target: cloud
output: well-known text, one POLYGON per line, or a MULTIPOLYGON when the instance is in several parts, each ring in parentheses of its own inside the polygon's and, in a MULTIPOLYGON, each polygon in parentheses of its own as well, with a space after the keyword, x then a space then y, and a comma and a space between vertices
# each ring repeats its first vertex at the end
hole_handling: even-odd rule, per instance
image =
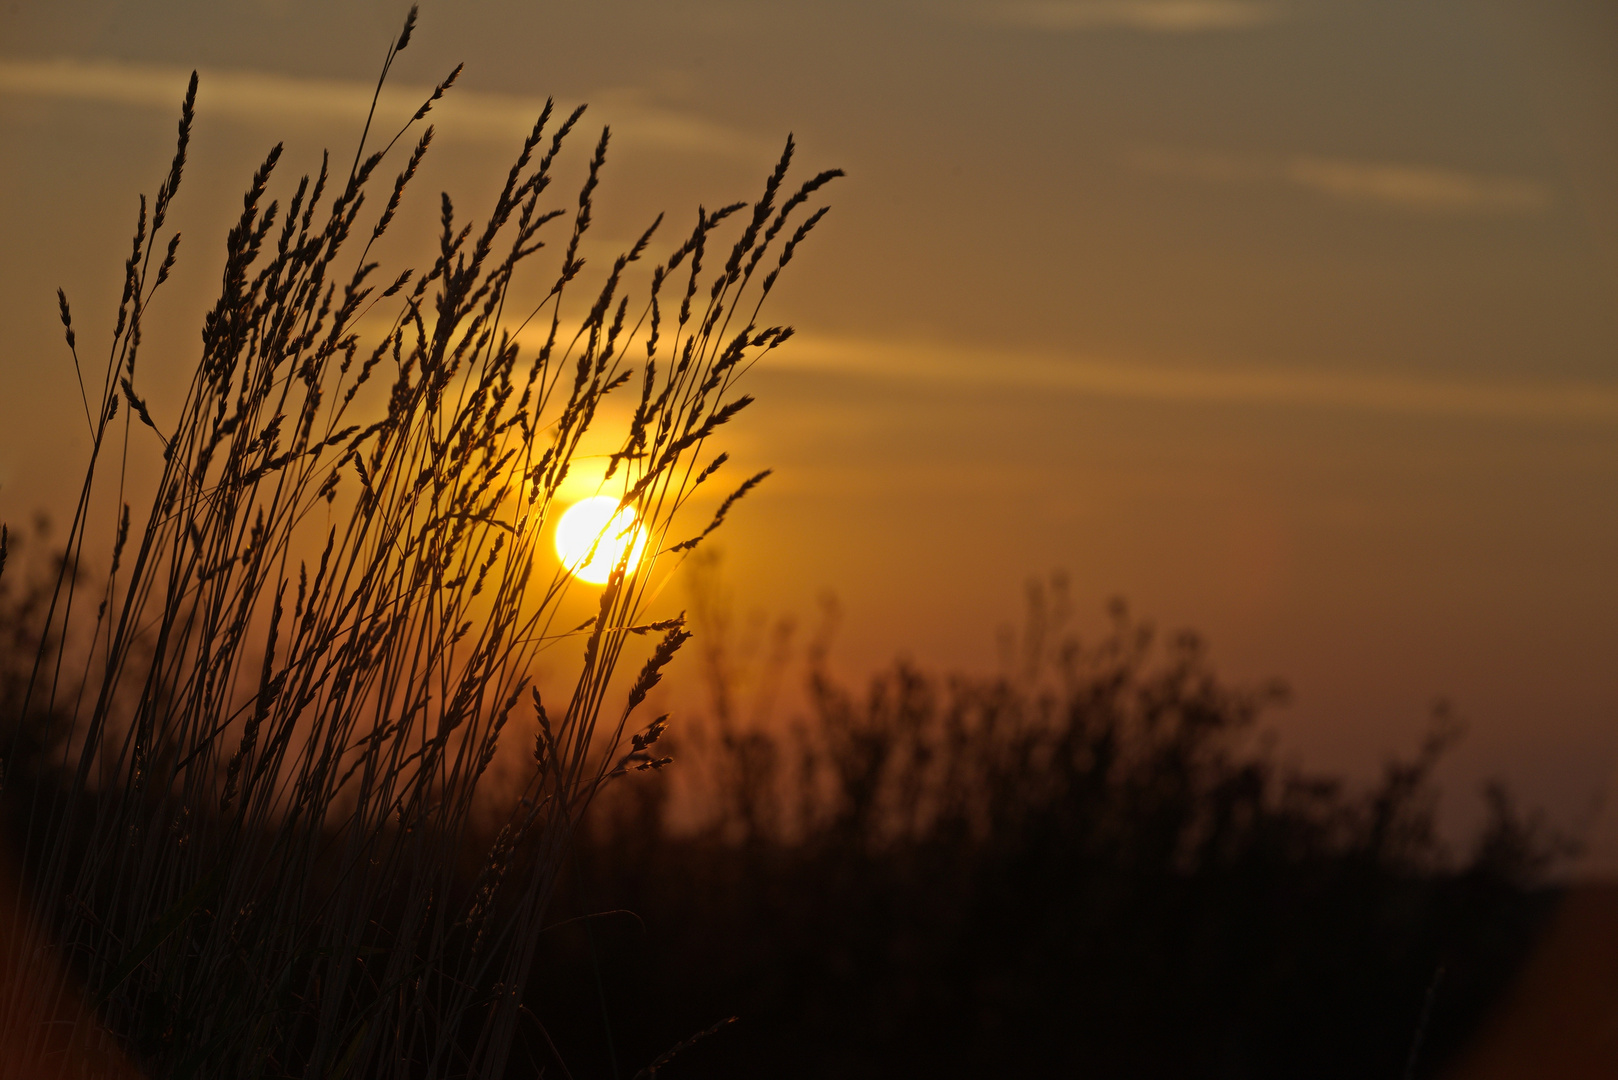
POLYGON ((1548 209, 1553 202, 1552 191, 1543 184, 1522 178, 1486 175, 1423 165, 1328 158, 1302 155, 1271 159, 1211 153, 1188 153, 1157 149, 1138 149, 1124 156, 1127 165, 1139 171, 1189 177, 1222 184, 1269 184, 1296 187, 1339 201, 1392 208, 1409 212, 1448 215, 1532 215, 1548 209))
POLYGON ((1280 21, 1287 13, 1283 5, 1255 0, 1037 0, 1033 2, 1008 3, 978 9, 977 14, 984 21, 1032 29, 1058 32, 1121 28, 1148 32, 1177 34, 1251 28, 1280 21))
POLYGON ((790 369, 851 376, 1068 392, 1105 397, 1172 403, 1310 407, 1388 414, 1490 418, 1525 421, 1618 423, 1618 383, 1564 383, 1428 378, 1339 371, 1170 367, 1096 358, 1004 352, 909 342, 799 336, 771 362, 790 369))
MULTIPOLYGON (((336 122, 354 126, 365 122, 375 84, 247 71, 202 69, 197 107, 202 114, 252 122, 336 122)), ((95 102, 178 112, 190 69, 101 59, 60 58, 49 60, 0 60, 0 94, 95 102)), ((593 121, 612 124, 615 138, 636 144, 751 158, 779 151, 775 145, 701 117, 649 103, 642 92, 632 88, 598 91, 587 114, 593 121)), ((462 139, 506 142, 526 136, 544 103, 543 98, 456 89, 437 104, 430 118, 442 135, 462 139)), ((394 84, 385 88, 377 105, 382 124, 403 123, 430 94, 432 87, 394 84)))
POLYGON ((1429 167, 1298 157, 1285 162, 1284 176, 1290 183, 1343 200, 1376 203, 1432 212, 1497 214, 1536 213, 1550 206, 1550 191, 1541 184, 1517 178, 1487 176, 1429 167))

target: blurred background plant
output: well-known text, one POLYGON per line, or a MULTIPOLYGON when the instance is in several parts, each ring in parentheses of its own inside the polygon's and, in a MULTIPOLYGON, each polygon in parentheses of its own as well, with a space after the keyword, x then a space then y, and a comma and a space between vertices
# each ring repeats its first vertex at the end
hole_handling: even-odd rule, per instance
POLYGON ((554 1015, 569 1015, 575 1074, 610 1072, 610 1055, 639 1058, 731 1014, 741 1022, 690 1049, 689 1076, 861 1076, 1342 1077, 1435 1075, 1456 1059, 1512 977, 1559 893, 1551 872, 1572 849, 1495 785, 1486 790, 1487 823, 1458 851, 1439 837, 1434 771, 1462 728, 1446 706, 1436 706, 1427 737, 1367 787, 1283 764, 1256 726, 1284 686, 1240 687, 1219 676, 1195 634, 1162 635, 1115 602, 1104 634, 1082 641, 1072 630, 1061 579, 1033 587, 1024 631, 1006 638, 999 676, 933 675, 901 662, 856 692, 833 676, 821 637, 807 649, 807 703, 797 724, 750 705, 774 700, 785 653, 754 625, 735 627, 710 574, 691 607, 713 685, 709 714, 670 736, 680 768, 614 792, 577 854, 578 887, 558 894, 591 918, 555 935, 552 969, 605 978, 602 1004, 540 995, 554 1015))

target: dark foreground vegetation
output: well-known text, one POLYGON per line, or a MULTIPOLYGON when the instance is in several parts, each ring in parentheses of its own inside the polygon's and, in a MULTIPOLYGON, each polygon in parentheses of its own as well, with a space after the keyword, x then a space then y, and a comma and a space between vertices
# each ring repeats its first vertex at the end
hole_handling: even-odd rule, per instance
POLYGON ((1516 969, 1557 895, 1539 883, 1556 847, 1495 787, 1486 792, 1490 815, 1468 852, 1446 853, 1435 832, 1433 770, 1457 729, 1440 713, 1422 745, 1364 791, 1281 767, 1253 736, 1254 719, 1277 691, 1243 692, 1216 676, 1194 637, 1160 643, 1120 611, 1110 637, 1086 647, 1063 643, 1043 673, 989 680, 935 679, 898 666, 855 697, 821 671, 812 676, 812 718, 795 732, 747 729, 721 695, 717 719, 683 741, 679 767, 707 768, 719 803, 700 828, 673 827, 666 774, 623 786, 595 819, 555 918, 622 909, 552 930, 545 976, 529 988, 579 1076, 610 1076, 729 1016, 740 1019, 683 1051, 666 1074, 713 1077, 1073 1076, 1096 1077, 1395 1077, 1436 1075, 1463 1048, 1516 969))

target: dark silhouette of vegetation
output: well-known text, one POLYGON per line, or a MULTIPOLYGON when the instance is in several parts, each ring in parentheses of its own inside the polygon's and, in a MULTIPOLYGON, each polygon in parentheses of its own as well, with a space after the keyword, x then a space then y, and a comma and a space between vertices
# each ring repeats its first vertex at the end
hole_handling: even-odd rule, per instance
POLYGON ((809 721, 796 730, 747 728, 723 696, 700 741, 690 732, 676 742, 679 763, 718 776, 715 810, 699 828, 674 826, 664 776, 619 789, 578 852, 576 885, 559 891, 575 915, 609 911, 553 931, 552 982, 530 987, 551 1016, 569 1015, 573 1075, 612 1075, 610 1056, 643 1061, 678 1038, 734 1014, 740 1020, 670 1063, 667 1075, 718 1077, 1002 1076, 1320 1078, 1431 1076, 1464 1045, 1517 967, 1557 894, 1543 877, 1560 844, 1518 813, 1502 788, 1488 789, 1488 822, 1462 857, 1447 856, 1435 831, 1433 771, 1458 729, 1443 711, 1413 756, 1392 762, 1368 790, 1280 766, 1252 728, 1280 689, 1241 690, 1217 676, 1194 635, 1162 640, 1119 608, 1102 641, 1031 643, 1043 666, 995 679, 938 679, 898 665, 856 697, 815 666, 809 721), (602 1001, 555 988, 589 985, 599 971, 602 1001))

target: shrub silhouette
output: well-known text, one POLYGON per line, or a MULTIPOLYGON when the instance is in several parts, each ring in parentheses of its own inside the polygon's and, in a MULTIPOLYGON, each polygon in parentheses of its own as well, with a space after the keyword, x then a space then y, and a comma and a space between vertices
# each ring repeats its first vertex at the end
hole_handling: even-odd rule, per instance
MULTIPOLYGON (((1556 893, 1541 882, 1557 843, 1519 815, 1501 788, 1490 789, 1490 818, 1465 859, 1447 859, 1435 832, 1432 772, 1457 730, 1444 713, 1412 758, 1391 762, 1369 791, 1280 766, 1251 729, 1280 688, 1238 689, 1216 675, 1199 640, 1186 634, 1164 641, 1117 606, 1110 633, 1090 647, 1065 638, 1030 650, 1050 662, 1010 677, 937 679, 900 664, 853 696, 818 663, 812 667, 810 720, 795 731, 745 726, 722 706, 698 751, 690 734, 676 741, 682 766, 701 758, 721 780, 718 809, 697 830, 673 825, 664 777, 617 791, 579 853, 580 899, 639 915, 594 918, 553 947, 582 980, 596 964, 610 981, 611 1031, 640 1059, 725 1015, 741 1022, 688 1052, 690 1076, 840 1076, 1358 1077, 1430 1075, 1460 1047, 1515 968, 1556 893)), ((600 1012, 574 1005, 577 1052, 606 1070, 600 1012)))

